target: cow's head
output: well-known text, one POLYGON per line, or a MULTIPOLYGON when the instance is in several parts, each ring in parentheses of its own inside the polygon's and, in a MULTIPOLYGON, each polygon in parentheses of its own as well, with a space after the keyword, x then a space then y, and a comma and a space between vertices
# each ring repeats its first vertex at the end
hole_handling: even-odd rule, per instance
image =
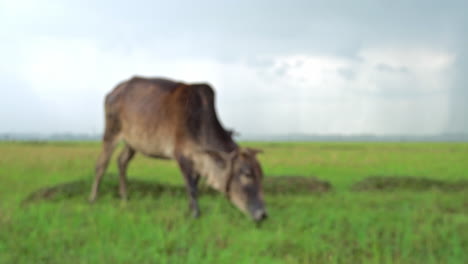
POLYGON ((260 150, 248 148, 241 148, 229 153, 211 150, 204 150, 209 155, 212 165, 211 170, 208 174, 208 179, 207 183, 214 188, 226 194, 227 197, 236 207, 256 221, 260 221, 266 219, 267 215, 263 199, 262 188, 262 183, 263 173, 260 165, 256 157, 260 150))

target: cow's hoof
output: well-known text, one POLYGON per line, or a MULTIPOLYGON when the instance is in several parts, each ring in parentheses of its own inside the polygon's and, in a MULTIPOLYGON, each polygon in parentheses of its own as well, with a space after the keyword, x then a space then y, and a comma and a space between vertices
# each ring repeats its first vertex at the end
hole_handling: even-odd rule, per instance
POLYGON ((92 204, 96 201, 96 197, 94 196, 90 196, 88 199, 88 203, 92 204))
POLYGON ((201 214, 199 210, 195 210, 197 211, 192 211, 192 218, 197 219, 199 218, 201 214))
POLYGON ((128 200, 126 199, 121 199, 120 202, 120 207, 125 208, 126 208, 128 204, 128 200))
POLYGON ((124 191, 120 190, 119 193, 119 198, 120 196, 121 200, 125 200, 126 202, 128 200, 128 196, 126 191, 124 191))

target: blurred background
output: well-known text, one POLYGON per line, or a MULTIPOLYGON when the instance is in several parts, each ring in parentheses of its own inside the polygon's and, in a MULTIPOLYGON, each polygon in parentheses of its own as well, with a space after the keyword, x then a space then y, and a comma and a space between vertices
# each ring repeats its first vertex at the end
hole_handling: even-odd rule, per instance
POLYGON ((36 1, 25 0, 11 1, 0 0, 0 134, 9 136, 21 134, 44 135, 67 133, 94 135, 103 133, 103 98, 117 83, 134 75, 165 77, 188 82, 209 82, 217 92, 217 109, 223 124, 240 132, 243 137, 276 137, 292 135, 363 135, 387 136, 402 135, 422 136, 468 134, 468 76, 468 34, 467 1, 328 1, 320 3, 313 1, 67 1, 60 0, 36 1))

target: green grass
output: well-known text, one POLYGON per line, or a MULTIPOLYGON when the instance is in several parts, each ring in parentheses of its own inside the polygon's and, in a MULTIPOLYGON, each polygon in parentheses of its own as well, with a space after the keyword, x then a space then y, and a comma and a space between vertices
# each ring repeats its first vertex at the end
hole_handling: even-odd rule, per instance
MULTIPOLYGON (((285 175, 313 177, 330 182, 333 188, 328 192, 266 192, 266 199, 270 218, 259 228, 229 204, 222 195, 201 195, 200 202, 202 217, 196 220, 190 218, 187 212, 187 200, 184 192, 162 192, 156 195, 147 195, 136 187, 130 187, 130 200, 126 203, 121 202, 114 193, 117 170, 115 162, 111 163, 104 184, 103 192, 94 205, 89 205, 86 200, 93 175, 94 163, 100 149, 99 143, 4 143, 0 144, 0 263, 432 263, 468 263, 468 189, 436 188, 438 183, 447 186, 468 180, 468 144, 464 143, 246 143, 242 145, 263 148, 265 152, 260 157, 267 178, 285 175), (429 188, 413 188, 415 184, 427 184, 426 180, 411 181, 411 188, 400 188, 401 184, 395 184, 392 188, 354 191, 353 186, 371 176, 391 176, 391 180, 431 179, 429 188), (82 183, 74 195, 40 200, 24 205, 20 203, 31 193, 42 188, 75 181, 82 183)), ((129 177, 141 183, 159 183, 181 189, 182 178, 174 162, 151 159, 138 155, 129 167, 129 177)), ((296 188, 285 183, 286 188, 296 188)))

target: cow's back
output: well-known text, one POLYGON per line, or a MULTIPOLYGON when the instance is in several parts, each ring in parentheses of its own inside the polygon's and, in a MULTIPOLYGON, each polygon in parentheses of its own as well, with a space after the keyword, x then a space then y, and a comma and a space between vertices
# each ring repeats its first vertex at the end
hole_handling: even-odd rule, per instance
POLYGON ((199 83, 190 85, 165 79, 150 79, 135 77, 118 85, 106 98, 106 120, 117 120, 121 137, 134 149, 147 155, 162 158, 174 158, 175 151, 184 152, 189 155, 194 152, 194 148, 207 148, 230 152, 237 146, 230 134, 222 126, 217 117, 214 104, 214 90, 207 84, 199 83))

